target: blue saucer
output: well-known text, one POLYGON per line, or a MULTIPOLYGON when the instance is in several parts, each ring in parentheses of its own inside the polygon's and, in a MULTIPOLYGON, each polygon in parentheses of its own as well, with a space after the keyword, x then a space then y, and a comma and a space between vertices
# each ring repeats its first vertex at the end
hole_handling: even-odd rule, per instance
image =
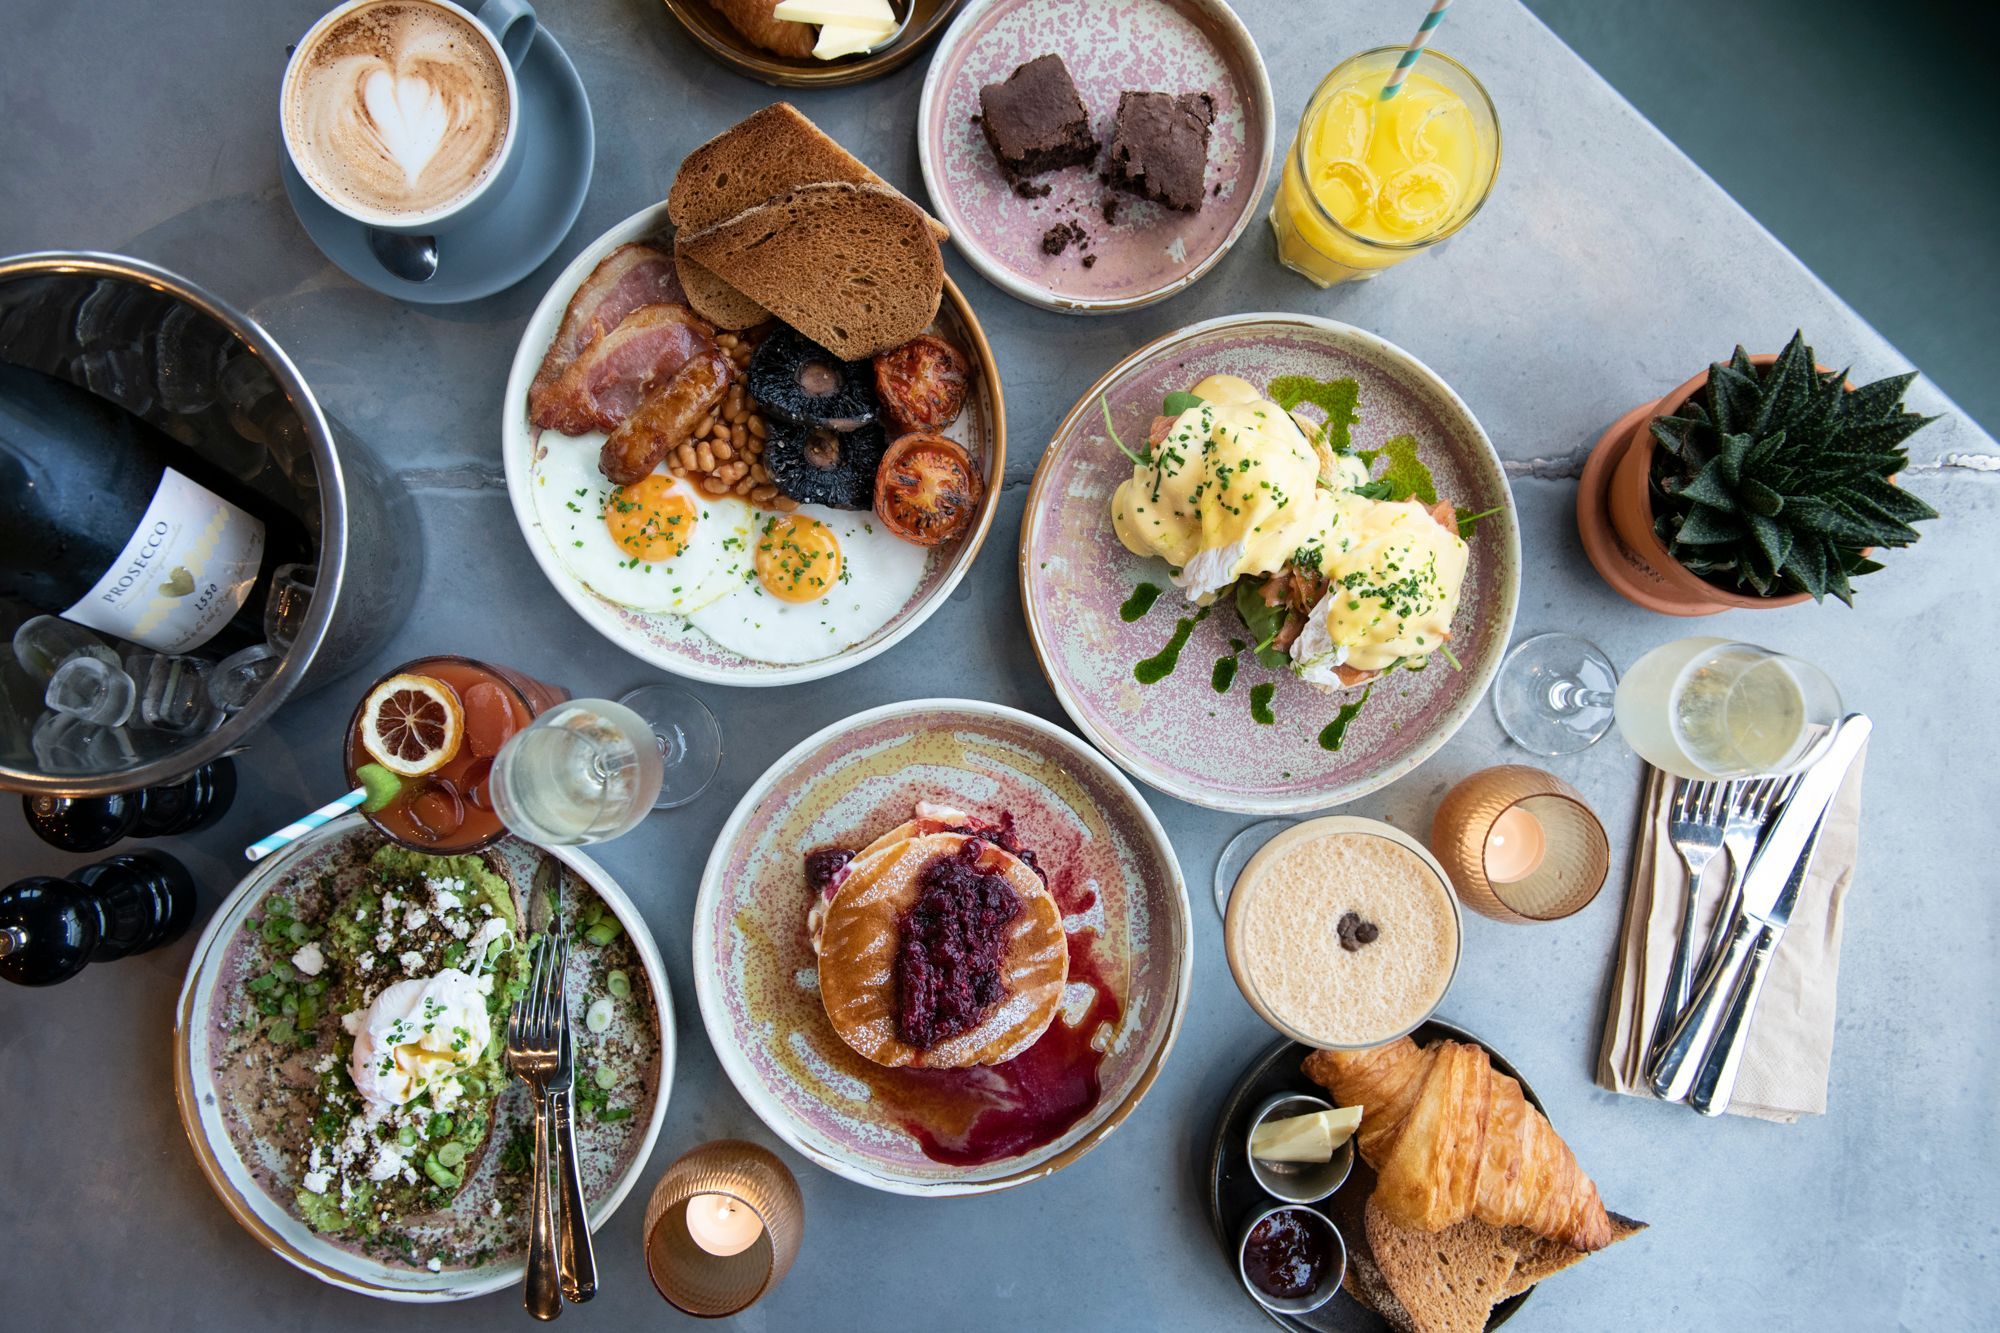
POLYGON ((363 226, 328 206, 306 185, 280 144, 280 169, 285 189, 304 229, 327 258, 356 281, 385 295, 410 303, 447 304, 479 299, 504 290, 528 276, 556 250, 579 215, 591 180, 594 156, 594 125, 585 90, 568 56, 546 27, 539 27, 528 55, 516 73, 522 102, 517 151, 524 156, 504 202, 478 219, 438 235, 440 262, 436 274, 426 283, 413 283, 391 275, 372 257, 363 226))

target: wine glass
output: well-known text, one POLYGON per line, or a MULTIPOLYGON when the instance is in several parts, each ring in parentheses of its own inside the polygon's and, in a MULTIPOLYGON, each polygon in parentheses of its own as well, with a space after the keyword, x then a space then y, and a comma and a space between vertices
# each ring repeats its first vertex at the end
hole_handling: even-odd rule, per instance
POLYGON ((1615 722, 1627 743, 1653 767, 1686 779, 1724 779, 1795 771, 1815 755, 1841 717, 1842 704, 1834 683, 1816 665, 1760 647, 1711 636, 1686 637, 1654 648, 1635 662, 1623 678, 1600 648, 1576 636, 1558 633, 1535 636, 1514 647, 1504 662, 1492 696, 1497 717, 1506 733, 1525 748, 1542 755, 1572 754, 1594 744, 1615 722))
POLYGON ((637 688, 620 697, 619 702, 645 720, 651 729, 663 766, 663 780, 652 808, 672 808, 691 802, 705 790, 719 768, 721 752, 720 730, 713 714, 701 700, 685 690, 666 684, 655 684, 637 688))
POLYGON ((494 810, 511 833, 541 846, 588 844, 611 839, 632 830, 653 808, 664 778, 661 754, 650 725, 631 709, 610 700, 584 699, 559 703, 507 740, 493 759, 489 789, 494 810))

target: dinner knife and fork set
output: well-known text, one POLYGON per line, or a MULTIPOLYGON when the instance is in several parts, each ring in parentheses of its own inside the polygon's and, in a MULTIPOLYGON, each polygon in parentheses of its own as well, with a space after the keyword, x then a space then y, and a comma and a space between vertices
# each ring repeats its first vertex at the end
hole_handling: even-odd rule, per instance
POLYGON ((595 1295, 597 1282, 588 1216, 581 1186, 573 1126, 573 1038, 565 982, 569 946, 560 929, 561 867, 552 859, 543 860, 529 896, 529 931, 540 938, 533 949, 530 981, 509 1017, 505 1055, 506 1068, 529 1087, 534 1107, 534 1170, 524 1306, 536 1319, 558 1318, 565 1303, 587 1302, 595 1295))
POLYGON ((1706 782, 1677 779, 1669 813, 1668 838, 1686 865, 1688 882, 1664 994, 1648 1048, 1646 1075, 1653 1094, 1714 1117, 1729 1108, 1747 1038, 1772 958, 1781 943, 1815 855, 1830 806, 1866 740, 1872 723, 1858 712, 1844 718, 1825 737, 1812 761, 1795 775, 1706 782), (1728 877, 1705 938, 1697 942, 1706 870, 1726 853, 1728 877))

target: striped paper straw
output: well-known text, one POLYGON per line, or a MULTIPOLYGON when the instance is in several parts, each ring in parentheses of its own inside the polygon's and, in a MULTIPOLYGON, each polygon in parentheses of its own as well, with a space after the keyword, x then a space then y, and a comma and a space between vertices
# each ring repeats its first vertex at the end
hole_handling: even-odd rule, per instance
POLYGON ((1397 65, 1379 95, 1380 100, 1386 101, 1394 97, 1402 86, 1411 67, 1415 64, 1434 31, 1441 23, 1452 0, 1436 0, 1422 22, 1414 38, 1399 60, 1397 65))
POLYGON ((312 812, 246 848, 244 854, 247 860, 255 863, 361 804, 367 798, 365 789, 357 788, 336 800, 312 812))

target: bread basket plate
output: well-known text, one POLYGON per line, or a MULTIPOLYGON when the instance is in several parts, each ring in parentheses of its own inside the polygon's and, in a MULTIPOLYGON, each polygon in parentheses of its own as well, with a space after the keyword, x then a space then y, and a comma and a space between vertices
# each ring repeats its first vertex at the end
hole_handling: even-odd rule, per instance
MULTIPOLYGON (((492 1138, 455 1201, 425 1232, 495 1249, 483 1262, 430 1271, 418 1249, 412 1262, 392 1262, 311 1230, 294 1210, 299 1168, 258 1121, 308 1113, 298 1071, 274 1071, 269 1042, 237 1030, 250 1013, 241 1000, 256 962, 257 931, 246 926, 277 890, 294 899, 327 874, 339 885, 384 841, 359 814, 347 814, 300 839, 255 868, 217 909, 195 949, 175 1013, 175 1090, 181 1118, 202 1172, 231 1215, 267 1249, 323 1282, 362 1294, 400 1302, 458 1301, 519 1283, 524 1277, 528 1209, 512 1206, 528 1175, 503 1166, 507 1146, 533 1122, 526 1088, 510 1078, 498 1096, 492 1138)), ((624 928, 618 939, 601 948, 574 940, 566 983, 575 1026, 579 1088, 592 1083, 592 1070, 602 1063, 618 1076, 606 1099, 607 1121, 581 1106, 576 1121, 580 1164, 593 1232, 614 1213, 640 1177, 663 1122, 675 1064, 675 1031, 664 964, 643 918, 617 883, 587 856, 566 847, 544 852, 509 837, 485 853, 525 897, 542 857, 555 858, 565 868, 563 900, 566 919, 595 902, 624 928), (619 1019, 600 1037, 582 1023, 584 1009, 607 992, 604 978, 613 968, 627 972, 631 993, 613 1002, 619 1019)))
POLYGON ((717 61, 751 78, 780 87, 815 88, 846 86, 871 80, 906 65, 944 26, 961 0, 889 0, 899 19, 907 12, 910 18, 894 41, 875 51, 831 61, 779 55, 752 44, 732 26, 711 0, 665 0, 666 8, 717 61))
POLYGON ((1167 835, 1129 780, 1065 730, 1018 710, 971 700, 936 699, 889 705, 854 715, 800 742, 749 789, 724 827, 706 867, 695 909, 693 949, 697 999, 717 1058, 740 1093, 768 1127, 816 1164, 872 1188, 909 1195, 957 1195, 999 1190, 1053 1174, 1101 1142, 1136 1109, 1173 1047, 1187 1001, 1189 920, 1184 885, 1167 835), (818 994, 818 961, 806 934, 805 852, 829 846, 857 848, 908 820, 920 799, 990 818, 1013 814, 1021 842, 1038 854, 1069 939, 1070 967, 1063 1008, 1035 1047, 1008 1064, 965 1070, 886 1070, 853 1053, 833 1030, 818 994), (1064 1105, 1076 1118, 1043 1122, 1045 1134, 1008 1140, 1008 1082, 1064 1054, 1080 1098, 1064 1105))
POLYGON ((534 427, 528 419, 527 392, 574 293, 606 255, 621 245, 653 238, 669 245, 673 229, 663 203, 630 216, 590 245, 555 280, 526 325, 511 368, 502 415, 502 462, 515 518, 539 567, 566 603, 610 642, 650 665, 691 680, 724 685, 777 686, 819 679, 864 663, 903 640, 943 604, 975 559, 997 511, 1005 462, 1005 413, 997 365, 977 318, 949 277, 932 331, 963 350, 972 368, 963 412, 944 433, 966 447, 988 485, 975 522, 961 536, 929 550, 921 582, 901 608, 867 638, 817 660, 788 664, 763 662, 725 649, 677 615, 634 610, 602 596, 564 566, 537 511, 530 479, 538 448, 596 449, 601 437, 570 438, 534 427))
MULTIPOLYGON (((1210 1219, 1225 1259, 1233 1271, 1241 1229, 1251 1214, 1283 1202, 1264 1192, 1251 1174, 1244 1148, 1251 1118, 1264 1100, 1291 1091, 1325 1098, 1328 1092, 1306 1076, 1300 1066, 1313 1047, 1282 1038, 1268 1047, 1247 1067, 1222 1105, 1211 1140, 1207 1181, 1210 1219)), ((1299 1315, 1280 1315, 1255 1302, 1246 1291, 1243 1298, 1283 1328, 1321 1333, 1388 1333, 1389 1324, 1344 1291, 1316 1310, 1299 1315)), ((1313 1206, 1339 1224, 1350 1248, 1356 1243, 1348 1233, 1374 1183, 1374 1172, 1357 1157, 1349 1176, 1332 1197, 1313 1206)), ((1520 1083, 1525 1099, 1539 1111, 1546 1111, 1531 1085, 1504 1056, 1476 1036, 1448 1022, 1432 1018, 1410 1035, 1422 1047, 1442 1039, 1478 1045, 1485 1049, 1495 1069, 1520 1083)), ((1536 1290, 1532 1288, 1495 1305, 1485 1327, 1494 1330, 1511 1318, 1536 1290)))
POLYGON ((918 114, 918 148, 926 189, 958 248, 984 277, 1019 300, 1064 313, 1098 314, 1136 309, 1175 296, 1206 274, 1240 237, 1260 205, 1275 150, 1275 110, 1268 74, 1250 31, 1222 0, 972 0, 945 35, 927 73, 918 114), (1038 175, 1030 183, 1041 198, 1016 191, 1003 173, 979 122, 981 87, 1004 80, 1028 60, 1051 52, 1062 56, 1106 151, 1123 90, 1208 94, 1215 100, 1201 208, 1181 213, 1099 182, 1106 159, 1038 175), (1065 223, 1079 227, 1086 236, 1051 255, 1043 243, 1052 228, 1065 223), (1106 201, 1116 202, 1115 220, 1105 218, 1106 201))
POLYGON ((1171 332, 1127 355, 1094 384, 1064 418, 1038 466, 1021 528, 1020 582, 1032 643, 1053 691, 1080 730, 1126 771, 1169 795, 1212 808, 1248 814, 1299 814, 1341 805, 1393 782, 1432 755, 1471 714, 1500 665, 1517 611, 1520 555, 1513 499, 1498 456, 1471 411, 1439 377, 1407 352, 1358 328, 1310 316, 1272 313, 1221 317, 1171 332), (1193 625, 1170 675, 1142 684, 1134 668, 1172 643, 1179 619, 1198 614, 1171 585, 1165 561, 1129 553, 1112 529, 1110 499, 1134 468, 1105 430, 1105 408, 1123 441, 1142 444, 1165 396, 1217 373, 1237 374, 1263 390, 1280 374, 1355 380, 1359 397, 1353 446, 1372 450, 1397 434, 1411 433, 1441 495, 1467 511, 1497 510, 1472 532, 1468 571, 1449 643, 1459 667, 1439 656, 1425 669, 1384 674, 1336 749, 1324 748, 1321 733, 1360 690, 1323 694, 1285 670, 1263 668, 1245 651, 1225 691, 1214 689, 1213 665, 1246 642, 1244 626, 1226 596, 1193 625), (1120 610, 1144 582, 1164 590, 1150 611, 1128 622, 1120 610), (1269 685, 1271 723, 1253 713, 1253 687, 1269 685))

